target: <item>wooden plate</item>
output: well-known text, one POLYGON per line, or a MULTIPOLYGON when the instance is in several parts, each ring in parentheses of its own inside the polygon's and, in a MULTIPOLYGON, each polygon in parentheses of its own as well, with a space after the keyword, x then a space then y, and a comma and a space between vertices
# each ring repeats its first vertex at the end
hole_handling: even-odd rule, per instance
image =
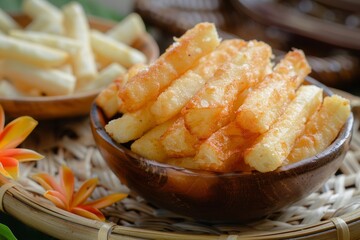
MULTIPOLYGON (((279 3, 279 1, 241 0, 232 0, 233 3, 243 9, 252 17, 267 25, 272 25, 296 34, 348 49, 360 50, 360 30, 357 28, 352 28, 343 24, 333 22, 305 14, 283 4, 279 3)), ((360 4, 350 1, 344 1, 341 5, 341 1, 332 1, 343 7, 343 8, 347 6, 354 11, 360 7, 360 4)))
MULTIPOLYGON (((0 97, 0 103, 6 112, 6 116, 13 117, 28 115, 33 117, 38 120, 45 119, 50 119, 81 116, 87 115, 89 113, 91 104, 101 89, 92 91, 63 96, 26 97, 14 98, 10 98, 0 97)), ((149 63, 156 59, 159 55, 159 49, 157 44, 150 34, 145 34, 138 39, 137 39, 133 46, 145 54, 149 63)), ((90 27, 101 31, 105 31, 113 27, 116 23, 110 20, 106 20, 91 16, 89 19, 90 27)), ((20 14, 13 14, 14 19, 21 25, 25 26, 31 21, 27 16, 20 14)))

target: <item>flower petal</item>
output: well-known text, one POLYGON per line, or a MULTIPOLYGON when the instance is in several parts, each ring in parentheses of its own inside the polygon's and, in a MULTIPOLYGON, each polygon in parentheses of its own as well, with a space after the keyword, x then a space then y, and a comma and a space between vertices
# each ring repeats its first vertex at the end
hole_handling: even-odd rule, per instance
POLYGON ((56 191, 52 190, 49 190, 44 193, 44 197, 45 197, 55 204, 58 207, 65 210, 69 210, 68 206, 67 206, 65 197, 60 193, 56 191))
POLYGON ((5 116, 4 111, 1 105, 0 106, 0 132, 4 129, 5 121, 5 116))
POLYGON ((32 178, 37 182, 46 190, 54 190, 60 192, 61 192, 61 188, 60 187, 56 182, 54 178, 46 173, 40 173, 32 175, 32 178))
POLYGON ((70 205, 74 207, 83 204, 88 198, 92 193, 96 187, 98 182, 98 180, 97 178, 93 178, 86 181, 82 184, 79 190, 75 193, 73 198, 72 205, 70 205))
POLYGON ((80 207, 76 207, 72 209, 71 208, 71 212, 76 214, 87 218, 101 221, 105 221, 105 217, 104 216, 101 212, 101 211, 95 208, 90 207, 86 206, 78 206, 80 207))
POLYGON ((6 126, 0 134, 0 149, 14 148, 16 147, 26 139, 26 138, 32 131, 36 126, 38 122, 31 117, 27 116, 23 116, 14 120, 7 125, 6 126))
POLYGON ((111 194, 102 198, 86 203, 85 206, 90 206, 99 209, 104 208, 111 205, 116 202, 121 200, 127 197, 129 195, 125 193, 114 193, 116 194, 111 194))
POLYGON ((35 160, 40 160, 45 157, 44 156, 34 151, 29 149, 17 148, 13 148, 9 149, 5 149, 1 151, 0 152, 0 158, 3 157, 12 157, 16 159, 21 162, 35 160))
POLYGON ((13 178, 11 176, 6 170, 1 163, 0 161, 0 174, 1 174, 6 177, 9 178, 13 178))
POLYGON ((74 189, 74 177, 73 173, 70 168, 64 165, 63 165, 61 169, 60 170, 60 185, 62 193, 66 198, 68 206, 69 204, 69 207, 72 200, 74 189))
POLYGON ((11 177, 12 178, 16 179, 18 177, 19 173, 19 162, 15 158, 9 157, 1 157, 0 159, 0 163, 1 163, 3 168, 11 177))

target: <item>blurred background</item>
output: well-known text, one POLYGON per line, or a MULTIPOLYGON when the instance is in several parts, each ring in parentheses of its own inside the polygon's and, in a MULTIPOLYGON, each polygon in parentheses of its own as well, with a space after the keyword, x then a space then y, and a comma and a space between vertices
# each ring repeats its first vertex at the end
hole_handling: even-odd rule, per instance
MULTIPOLYGON (((204 21, 215 22, 223 38, 230 38, 235 35, 246 40, 253 39, 263 40, 268 43, 275 49, 275 53, 278 57, 292 48, 298 48, 303 49, 313 70, 311 76, 330 86, 348 90, 357 93, 359 73, 360 27, 360 1, 354 0, 292 0, 288 1, 276 0, 200 0, 196 1, 186 0, 136 0, 134 6, 135 11, 139 12, 146 22, 159 28, 161 33, 180 34, 198 22, 204 21)), ((164 39, 163 35, 160 39, 164 39)))
MULTIPOLYGON (((219 29, 220 35, 224 38, 231 38, 235 35, 246 40, 253 39, 263 40, 271 45, 275 50, 275 54, 279 57, 293 47, 303 49, 313 69, 311 76, 330 86, 347 90, 358 94, 360 69, 360 53, 360 1, 356 0, 291 0, 287 1, 281 0, 195 0, 105 0, 101 1, 89 0, 79 0, 88 14, 118 21, 132 11, 136 11, 143 17, 150 33, 156 38, 162 51, 172 42, 174 36, 178 36, 198 22, 207 21, 215 23, 219 29)), ((0 1, 0 7, 8 11, 18 11, 23 0, 13 0, 11 1, 0 1)), ((48 0, 59 8, 70 0, 48 0)))
MULTIPOLYGON (((356 0, 219 0, 106 0, 99 1, 91 0, 78 0, 84 7, 87 14, 118 21, 132 11, 138 12, 143 18, 147 26, 148 31, 153 35, 159 45, 161 52, 172 42, 174 36, 179 36, 198 22, 206 21, 215 23, 219 29, 219 33, 223 39, 237 37, 247 40, 252 39, 262 40, 270 44, 278 58, 293 47, 303 49, 312 68, 311 76, 329 86, 345 90, 360 96, 360 1, 356 0)), ((25 226, 10 216, 0 213, 0 223, 8 225, 18 239, 53 239, 25 226)), ((0 7, 5 10, 11 12, 20 12, 22 0, 1 0, 0 7)), ((70 1, 66 0, 48 0, 53 4, 60 7, 70 1)))

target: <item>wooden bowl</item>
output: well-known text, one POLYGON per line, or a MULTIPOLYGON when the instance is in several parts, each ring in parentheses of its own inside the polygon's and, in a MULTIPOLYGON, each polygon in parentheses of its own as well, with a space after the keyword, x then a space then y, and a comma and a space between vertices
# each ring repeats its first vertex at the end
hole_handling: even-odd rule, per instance
MULTIPOLYGON (((194 219, 209 222, 243 222, 256 220, 287 206, 303 198, 316 190, 330 177, 334 174, 341 164, 348 149, 352 135, 353 115, 350 116, 336 139, 326 150, 315 156, 290 165, 284 166, 275 171, 264 173, 256 172, 248 173, 244 172, 218 173, 206 171, 195 171, 156 162, 142 157, 130 151, 127 146, 116 143, 104 130, 104 126, 108 121, 99 107, 93 103, 90 114, 92 131, 95 141, 103 156, 112 170, 124 184, 150 202, 157 206, 194 219)), ((328 88, 313 79, 308 78, 307 82, 322 87, 327 95, 332 94, 328 88)))
MULTIPOLYGON (((79 93, 75 93, 71 95, 57 96, 31 97, 8 98, 0 97, 0 103, 9 117, 16 117, 26 115, 31 116, 38 120, 43 119, 50 119, 70 117, 83 116, 88 114, 90 110, 91 104, 101 89, 79 93)), ((159 54, 159 47, 150 34, 145 34, 138 39, 137 39, 133 45, 135 48, 143 52, 146 56, 149 63, 158 58, 159 54)), ((90 27, 102 31, 106 31, 115 25, 115 22, 94 17, 89 17, 90 27)), ((22 26, 26 26, 31 21, 26 15, 18 14, 13 14, 14 19, 22 26)))

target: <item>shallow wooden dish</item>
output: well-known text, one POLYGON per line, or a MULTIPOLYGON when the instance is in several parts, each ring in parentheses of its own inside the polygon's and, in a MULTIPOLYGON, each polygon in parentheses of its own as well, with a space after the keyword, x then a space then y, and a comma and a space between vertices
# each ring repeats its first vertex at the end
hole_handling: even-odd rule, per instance
MULTIPOLYGON (((90 109, 91 104, 101 89, 82 93, 76 93, 72 95, 60 96, 31 97, 9 98, 0 97, 0 103, 3 107, 7 116, 12 117, 27 115, 31 116, 38 120, 43 119, 50 119, 70 117, 83 116, 88 114, 90 109)), ((147 57, 149 63, 156 59, 159 55, 159 47, 153 38, 149 34, 145 34, 135 42, 133 46, 144 53, 147 57)), ((116 23, 112 21, 102 19, 95 17, 89 17, 90 27, 101 31, 105 31, 113 27, 116 23)), ((14 19, 23 26, 26 26, 31 20, 26 16, 21 14, 13 14, 14 19)))
MULTIPOLYGON (((292 7, 278 1, 272 1, 236 0, 232 0, 233 5, 240 10, 244 10, 249 16, 267 25, 275 26, 290 32, 333 45, 348 49, 360 50, 360 32, 358 28, 353 28, 336 21, 337 17, 335 15, 333 20, 331 21, 308 14, 298 11, 292 7), (323 31, 318 30, 323 29, 323 31)), ((344 9, 337 7, 335 9, 327 7, 331 4, 329 0, 328 6, 324 4, 322 11, 332 14, 345 10, 343 13, 350 15, 352 12, 356 12, 360 5, 357 1, 335 1, 333 2, 337 5, 344 8, 344 9)), ((313 8, 317 8, 319 6, 312 6, 313 8)))
MULTIPOLYGON (((125 146, 117 143, 104 131, 104 126, 108 121, 99 107, 95 103, 91 109, 90 115, 92 132, 96 143, 104 158, 112 170, 120 179, 125 184, 130 188, 158 207, 172 211, 181 215, 208 222, 245 222, 254 220, 264 217, 301 199, 318 189, 324 182, 334 174, 341 164, 349 147, 352 134, 353 116, 351 115, 336 139, 326 150, 315 156, 290 165, 285 166, 273 172, 263 173, 258 172, 248 173, 236 172, 223 174, 204 171, 194 171, 165 164, 143 158, 132 152, 125 146)), ((322 87, 327 95, 332 95, 330 89, 309 77, 306 82, 322 87)))

